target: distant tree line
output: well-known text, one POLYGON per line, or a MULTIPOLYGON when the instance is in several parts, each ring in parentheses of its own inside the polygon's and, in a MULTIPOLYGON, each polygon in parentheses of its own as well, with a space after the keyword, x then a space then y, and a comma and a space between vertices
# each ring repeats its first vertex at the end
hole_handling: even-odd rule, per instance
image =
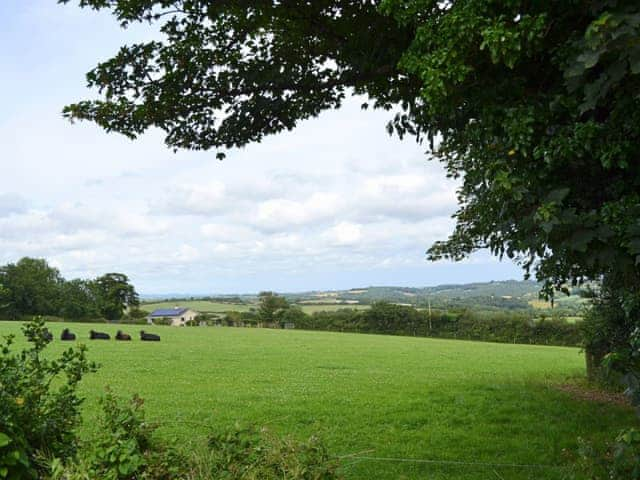
POLYGON ((128 309, 136 309, 139 304, 138 294, 126 275, 121 273, 108 273, 93 279, 77 279, 67 280, 62 277, 58 269, 49 265, 46 260, 26 257, 15 263, 10 263, 0 267, 0 319, 20 319, 24 317, 37 315, 56 316, 74 320, 85 320, 99 318, 110 320, 119 320, 123 318, 128 309))
POLYGON ((290 304, 286 299, 271 292, 261 292, 258 312, 228 312, 221 323, 228 325, 258 326, 280 328, 287 326, 293 326, 298 329, 444 338, 451 338, 508 343, 578 346, 582 343, 581 325, 568 322, 561 318, 543 316, 535 319, 530 313, 513 311, 477 311, 466 309, 455 311, 431 310, 419 310, 413 307, 383 302, 375 302, 369 309, 359 310, 346 308, 333 311, 321 311, 307 314, 299 306, 290 304))
POLYGON ((238 296, 192 296, 188 297, 182 296, 175 296, 173 297, 163 297, 143 298, 143 303, 157 303, 158 301, 179 303, 186 300, 191 301, 203 301, 215 303, 232 304, 244 304, 248 303, 246 300, 238 296))

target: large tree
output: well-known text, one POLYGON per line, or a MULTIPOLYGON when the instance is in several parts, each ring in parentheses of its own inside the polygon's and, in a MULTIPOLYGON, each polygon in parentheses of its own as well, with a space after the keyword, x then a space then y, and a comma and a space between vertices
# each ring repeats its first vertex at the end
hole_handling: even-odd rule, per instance
POLYGON ((101 97, 67 106, 64 114, 72 119, 91 120, 108 129, 134 138, 152 126, 165 130, 167 145, 176 148, 220 150, 259 141, 266 135, 292 128, 301 120, 338 106, 350 92, 367 95, 370 106, 398 111, 388 125, 389 131, 427 141, 434 155, 445 163, 450 176, 461 178, 456 228, 448 240, 433 245, 429 257, 461 259, 480 247, 516 259, 529 272, 555 286, 613 274, 628 291, 638 291, 640 255, 640 164, 636 147, 640 142, 640 7, 635 0, 518 1, 514 0, 267 0, 79 0, 80 6, 111 10, 124 27, 134 22, 155 22, 162 33, 157 40, 126 46, 88 74, 88 83, 99 90, 101 97))
POLYGON ((11 318, 17 318, 24 315, 52 315, 58 312, 61 288, 64 281, 57 269, 51 266, 43 259, 24 257, 17 262, 8 264, 0 267, 0 290, 2 290, 0 297, 0 311, 11 318))
POLYGON ((74 279, 63 282, 60 289, 59 315, 64 318, 73 320, 98 318, 100 314, 98 302, 96 295, 93 281, 78 279, 74 279))
POLYGON ((133 285, 131 284, 127 275, 120 273, 107 273, 95 279, 91 284, 91 288, 96 298, 99 311, 102 316, 109 320, 120 320, 123 316, 127 308, 134 308, 139 306, 139 297, 133 285))
POLYGON ((273 325, 280 322, 284 313, 289 309, 289 303, 285 298, 269 291, 259 292, 259 298, 258 317, 259 321, 267 325, 273 325))

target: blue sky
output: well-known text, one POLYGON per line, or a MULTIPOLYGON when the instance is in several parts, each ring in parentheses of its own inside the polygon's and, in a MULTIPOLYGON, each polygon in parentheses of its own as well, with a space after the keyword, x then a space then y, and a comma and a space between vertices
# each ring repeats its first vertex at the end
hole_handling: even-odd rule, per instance
POLYGON ((110 15, 82 10, 73 5, 57 6, 55 0, 8 0, 0 3, 0 48, 1 76, 0 143, 3 149, 0 174, 0 264, 27 256, 45 257, 67 277, 89 277, 109 271, 128 273, 141 293, 175 292, 212 293, 254 292, 265 289, 293 291, 379 285, 417 286, 521 278, 521 270, 510 262, 499 262, 483 251, 460 263, 427 263, 424 252, 433 241, 445 238, 452 228, 456 186, 436 162, 429 162, 422 146, 387 136, 384 128, 389 113, 361 111, 355 98, 340 110, 325 113, 290 132, 265 139, 262 143, 231 152, 223 163, 216 160, 213 152, 173 152, 164 147, 161 132, 151 132, 134 142, 118 135, 109 135, 90 124, 69 124, 59 115, 64 104, 96 95, 85 87, 84 74, 99 61, 109 58, 121 44, 152 37, 153 32, 143 25, 123 32, 110 15))

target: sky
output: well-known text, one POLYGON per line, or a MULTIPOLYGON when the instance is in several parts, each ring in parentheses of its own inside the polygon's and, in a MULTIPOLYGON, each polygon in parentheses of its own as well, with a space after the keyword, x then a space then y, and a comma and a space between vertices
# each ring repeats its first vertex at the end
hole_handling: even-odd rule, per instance
POLYGON ((522 278, 522 271, 510 261, 500 262, 483 251, 462 262, 427 262, 425 251, 434 241, 445 239, 455 224, 451 217, 456 209, 456 182, 446 178, 443 168, 411 139, 402 141, 385 133, 389 112, 359 110, 362 99, 349 99, 343 107, 302 123, 294 131, 268 137, 261 143, 228 152, 225 161, 215 160, 215 152, 174 152, 164 146, 162 131, 151 131, 135 141, 106 133, 91 123, 69 124, 60 113, 65 104, 97 96, 86 88, 85 74, 98 62, 110 58, 122 44, 152 38, 153 32, 142 26, 123 31, 111 15, 79 9, 76 5, 59 6, 55 0, 4 0, 0 2, 0 102, 0 264, 14 262, 24 256, 45 258, 67 278, 89 278, 108 272, 125 272, 142 294, 190 293, 194 294, 245 293, 272 290, 284 292, 349 288, 376 285, 419 286, 522 278))

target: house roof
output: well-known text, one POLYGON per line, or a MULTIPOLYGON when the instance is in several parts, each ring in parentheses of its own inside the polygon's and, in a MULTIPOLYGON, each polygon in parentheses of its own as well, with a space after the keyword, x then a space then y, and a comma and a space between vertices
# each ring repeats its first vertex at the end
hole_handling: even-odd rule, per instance
POLYGON ((168 317, 179 316, 183 314, 189 310, 188 308, 178 307, 173 308, 165 309, 157 309, 150 313, 149 317, 168 317))

